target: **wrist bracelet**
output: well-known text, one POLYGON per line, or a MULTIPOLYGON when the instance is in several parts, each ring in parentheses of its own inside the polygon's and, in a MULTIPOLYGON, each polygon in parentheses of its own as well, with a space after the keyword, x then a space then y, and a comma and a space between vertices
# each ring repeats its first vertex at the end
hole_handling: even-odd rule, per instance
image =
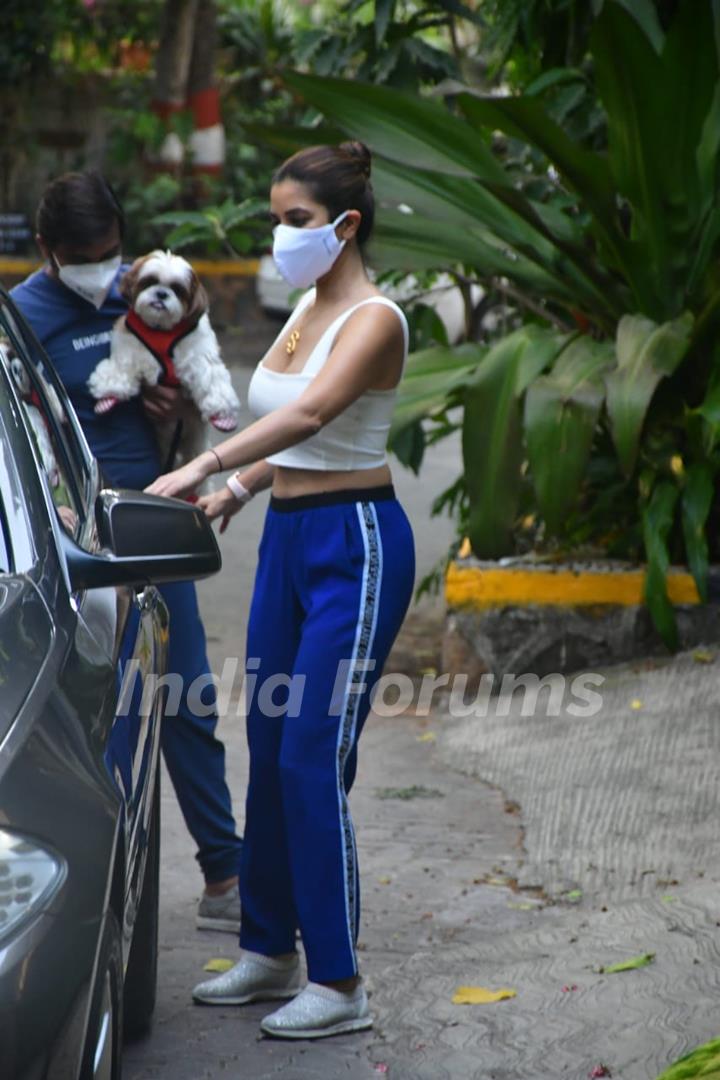
POLYGON ((243 504, 248 502, 253 498, 253 494, 242 484, 238 478, 238 473, 235 473, 226 479, 226 485, 234 496, 236 500, 243 504))
POLYGON ((219 456, 214 449, 210 447, 208 450, 214 457, 217 462, 218 466, 217 472, 223 472, 223 466, 221 460, 219 456))

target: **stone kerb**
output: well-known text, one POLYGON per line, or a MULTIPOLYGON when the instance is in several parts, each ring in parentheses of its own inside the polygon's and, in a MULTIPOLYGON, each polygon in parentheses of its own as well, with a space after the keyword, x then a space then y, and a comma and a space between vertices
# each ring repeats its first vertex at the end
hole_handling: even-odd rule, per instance
MULTIPOLYGON (((593 669, 622 661, 668 653, 643 602, 644 568, 616 561, 548 563, 525 558, 481 561, 471 557, 458 559, 449 566, 445 587, 447 613, 443 641, 443 672, 468 675, 468 687, 478 684, 480 676, 531 673, 539 676, 593 669)), ((701 604, 693 578, 682 568, 672 568, 668 576, 668 594, 674 606, 678 625, 680 649, 720 640, 720 566, 712 571, 709 603, 701 604)))

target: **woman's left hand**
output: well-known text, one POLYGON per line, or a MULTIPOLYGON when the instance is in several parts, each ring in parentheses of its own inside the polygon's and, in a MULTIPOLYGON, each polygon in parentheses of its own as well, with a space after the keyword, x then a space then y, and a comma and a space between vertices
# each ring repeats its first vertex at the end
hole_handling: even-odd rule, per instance
POLYGON ((160 476, 144 490, 148 493, 161 496, 181 498, 194 492, 206 478, 208 474, 198 457, 189 462, 181 468, 160 476))

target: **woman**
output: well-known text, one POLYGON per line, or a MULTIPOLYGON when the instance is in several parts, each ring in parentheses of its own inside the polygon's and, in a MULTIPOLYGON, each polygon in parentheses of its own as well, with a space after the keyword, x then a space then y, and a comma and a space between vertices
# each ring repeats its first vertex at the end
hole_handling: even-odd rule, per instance
POLYGON ((248 667, 258 688, 273 677, 302 690, 299 703, 290 689, 284 715, 263 715, 256 698, 249 703, 247 717, 250 769, 241 878, 241 960, 230 971, 195 988, 194 999, 209 1004, 238 1004, 261 999, 294 998, 262 1022, 262 1031, 277 1037, 311 1038, 368 1028, 372 1023, 357 965, 359 894, 356 848, 346 796, 354 780, 357 740, 370 707, 370 696, 407 610, 415 577, 411 527, 394 495, 385 450, 397 388, 407 354, 407 325, 400 308, 380 295, 368 278, 361 253, 374 221, 369 151, 359 142, 305 149, 284 162, 273 179, 271 198, 275 261, 290 284, 300 288, 312 285, 253 374, 247 402, 257 422, 148 488, 158 495, 182 495, 191 492, 212 472, 242 466, 223 491, 200 500, 209 517, 227 522, 253 494, 272 485, 248 627, 248 667), (310 981, 300 993, 296 927, 301 930, 310 981))

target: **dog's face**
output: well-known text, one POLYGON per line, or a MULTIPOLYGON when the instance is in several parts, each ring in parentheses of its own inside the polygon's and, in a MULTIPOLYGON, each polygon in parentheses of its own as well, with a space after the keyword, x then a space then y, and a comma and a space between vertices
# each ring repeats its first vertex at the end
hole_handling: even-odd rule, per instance
POLYGON ((199 317, 208 307, 207 296, 190 264, 184 259, 171 253, 158 250, 136 260, 120 282, 120 291, 146 325, 154 329, 169 330, 186 318, 199 317))

